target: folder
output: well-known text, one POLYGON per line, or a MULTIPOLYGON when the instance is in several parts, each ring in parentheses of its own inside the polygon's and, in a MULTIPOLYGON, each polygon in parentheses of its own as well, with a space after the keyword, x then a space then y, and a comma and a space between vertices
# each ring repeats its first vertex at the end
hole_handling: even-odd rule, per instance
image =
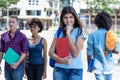
POLYGON ((8 49, 3 57, 3 58, 8 64, 12 65, 12 64, 17 62, 18 61, 20 57, 12 48, 8 48, 8 49))
POLYGON ((56 38, 56 52, 59 57, 63 58, 69 56, 69 51, 70 53, 69 47, 69 43, 68 38, 56 38))
POLYGON ((87 71, 90 72, 92 71, 94 62, 94 59, 90 59, 88 66, 88 67, 87 71))

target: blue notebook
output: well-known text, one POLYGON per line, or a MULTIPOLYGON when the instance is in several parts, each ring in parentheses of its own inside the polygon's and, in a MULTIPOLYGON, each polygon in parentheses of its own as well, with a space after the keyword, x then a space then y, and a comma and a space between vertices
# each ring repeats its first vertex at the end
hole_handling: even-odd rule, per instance
POLYGON ((8 64, 12 65, 12 64, 17 62, 18 61, 20 57, 12 48, 8 48, 8 49, 3 57, 3 58, 8 64))
POLYGON ((90 59, 88 66, 87 72, 88 71, 89 72, 91 72, 92 68, 93 70, 94 59, 90 59))

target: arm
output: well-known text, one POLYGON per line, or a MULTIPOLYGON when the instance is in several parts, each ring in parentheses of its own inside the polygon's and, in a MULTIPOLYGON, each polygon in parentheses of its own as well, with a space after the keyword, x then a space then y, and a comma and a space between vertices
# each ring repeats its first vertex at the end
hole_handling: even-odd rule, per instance
POLYGON ((93 66, 94 60, 93 61, 92 56, 88 55, 87 56, 87 61, 88 67, 87 71, 90 72, 94 71, 93 70, 93 66))
POLYGON ((3 57, 3 52, 0 52, 0 65, 3 57))
POLYGON ((4 52, 3 47, 4 49, 3 42, 2 38, 1 36, 0 43, 0 75, 2 73, 1 64, 4 52))
POLYGON ((23 55, 21 55, 19 60, 11 66, 11 68, 16 69, 20 64, 26 57, 26 53, 20 53, 23 55))
POLYGON ((24 61, 27 55, 28 49, 28 41, 26 37, 24 36, 21 42, 21 46, 20 44, 21 50, 21 55, 18 61, 11 66, 13 69, 16 69, 21 62, 24 61))
POLYGON ((25 68, 26 70, 26 67, 27 61, 26 61, 29 55, 29 52, 28 52, 24 61, 24 76, 23 76, 26 80, 27 78, 25 68))
POLYGON ((72 55, 75 59, 78 55, 81 49, 82 50, 83 49, 84 41, 84 39, 82 38, 77 38, 76 43, 75 41, 75 45, 72 40, 71 34, 70 34, 73 28, 73 27, 69 25, 69 26, 66 27, 66 31, 67 29, 66 33, 69 41, 70 46, 70 50, 72 54, 72 55))
POLYGON ((89 34, 87 42, 87 52, 86 50, 87 54, 87 62, 88 68, 88 72, 92 72, 93 70, 93 62, 94 56, 93 58, 94 48, 94 40, 92 35, 90 34, 89 34), (91 61, 92 58, 92 63, 91 61))
POLYGON ((2 73, 1 64, 2 59, 3 55, 3 52, 0 52, 0 75, 2 73))
POLYGON ((74 58, 78 56, 81 49, 82 51, 84 44, 84 39, 83 38, 79 38, 77 39, 75 44, 74 44, 70 35, 68 35, 69 42, 70 46, 70 50, 72 54, 72 55, 74 58))
POLYGON ((89 65, 89 62, 92 57, 92 56, 87 55, 87 62, 89 65))
POLYGON ((44 50, 43 48, 44 61, 44 67, 43 78, 45 79, 47 76, 46 72, 47 68, 47 43, 45 39, 43 39, 43 44, 44 48, 43 46, 44 50))
POLYGON ((69 57, 61 58, 55 54, 56 41, 55 38, 54 38, 49 51, 49 56, 54 59, 54 60, 63 64, 69 64, 70 62, 70 58, 69 57))
POLYGON ((115 54, 119 54, 120 50, 120 41, 118 40, 117 40, 115 48, 112 52, 115 54))

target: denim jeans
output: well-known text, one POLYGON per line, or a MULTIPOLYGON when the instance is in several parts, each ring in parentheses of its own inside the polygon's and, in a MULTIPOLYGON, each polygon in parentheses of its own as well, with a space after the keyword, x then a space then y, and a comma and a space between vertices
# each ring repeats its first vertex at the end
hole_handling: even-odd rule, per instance
POLYGON ((95 73, 96 80, 112 80, 112 74, 97 74, 95 73))
POLYGON ((82 80, 83 74, 83 69, 67 69, 58 67, 54 67, 53 78, 53 80, 82 80))
POLYGON ((5 80, 22 80, 24 72, 24 65, 22 64, 20 65, 19 65, 17 69, 10 69, 5 67, 5 80))

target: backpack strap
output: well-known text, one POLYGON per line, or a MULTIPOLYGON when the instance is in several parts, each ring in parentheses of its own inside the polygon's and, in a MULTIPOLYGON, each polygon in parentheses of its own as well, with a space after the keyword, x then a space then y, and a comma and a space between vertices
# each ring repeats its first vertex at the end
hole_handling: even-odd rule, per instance
POLYGON ((57 31, 57 37, 58 39, 60 35, 62 30, 61 30, 60 26, 57 31))
POLYGON ((107 31, 105 34, 105 38, 104 49, 104 55, 107 56, 108 54, 107 48, 106 45, 106 37, 107 31))

